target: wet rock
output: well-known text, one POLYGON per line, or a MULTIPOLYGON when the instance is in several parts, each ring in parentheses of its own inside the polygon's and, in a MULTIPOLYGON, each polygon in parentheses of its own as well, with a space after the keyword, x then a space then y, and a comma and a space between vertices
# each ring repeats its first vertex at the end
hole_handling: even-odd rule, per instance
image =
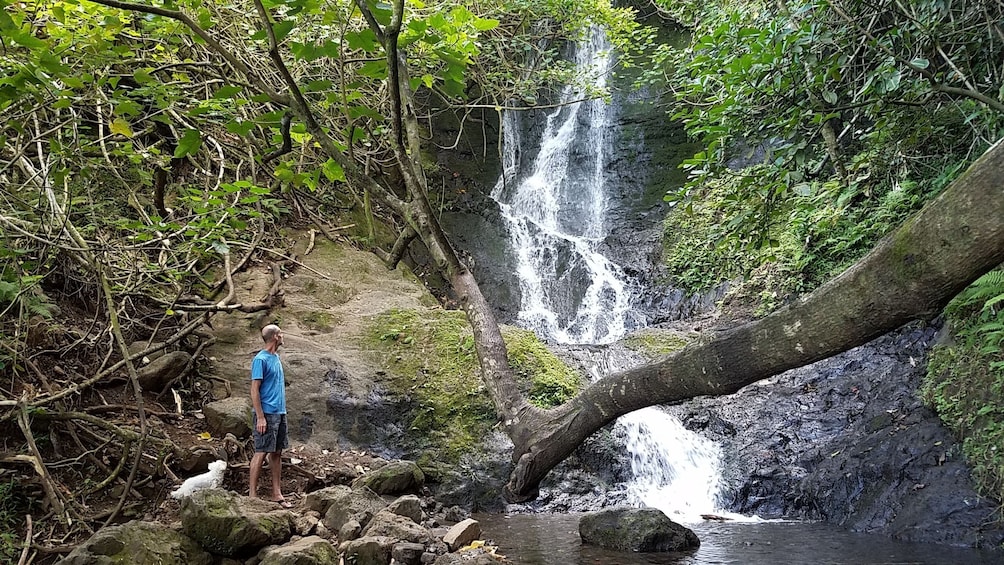
POLYGON ((584 514, 579 523, 579 532, 583 543, 620 551, 643 552, 655 552, 682 551, 699 547, 700 543, 693 531, 672 521, 660 510, 648 508, 639 509, 635 508, 627 509, 622 508, 584 514))
POLYGON ((189 537, 165 525, 156 523, 134 521, 119 525, 103 528, 60 561, 59 565, 112 565, 122 563, 156 563, 164 565, 210 565, 214 560, 212 556, 189 537))
POLYGON ((855 531, 887 535, 897 539, 979 547, 999 545, 1004 539, 1004 530, 995 525, 993 505, 976 495, 959 444, 917 397, 929 345, 936 339, 937 328, 914 324, 832 358, 761 381, 731 396, 698 400, 668 408, 689 427, 720 443, 723 450, 724 505, 728 510, 762 517, 825 521, 855 531))

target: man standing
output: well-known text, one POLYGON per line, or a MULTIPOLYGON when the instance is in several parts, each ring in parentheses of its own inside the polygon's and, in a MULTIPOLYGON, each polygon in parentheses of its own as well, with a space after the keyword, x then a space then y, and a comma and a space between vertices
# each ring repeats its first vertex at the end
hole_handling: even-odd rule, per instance
POLYGON ((283 334, 277 325, 271 324, 264 327, 261 332, 265 346, 253 359, 251 370, 251 397, 253 408, 253 432, 255 452, 250 464, 250 498, 256 498, 259 476, 266 454, 271 472, 272 492, 271 500, 287 508, 293 506, 283 497, 281 481, 281 451, 289 446, 286 413, 284 372, 277 350, 283 343, 283 334))

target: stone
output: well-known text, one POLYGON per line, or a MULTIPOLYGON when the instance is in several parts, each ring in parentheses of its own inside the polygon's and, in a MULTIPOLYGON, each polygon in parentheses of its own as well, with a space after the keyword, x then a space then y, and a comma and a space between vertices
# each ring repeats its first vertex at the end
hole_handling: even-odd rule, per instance
POLYGON ((425 482, 425 475, 415 462, 402 460, 400 461, 393 461, 354 480, 352 484, 353 488, 364 486, 369 488, 378 494, 385 495, 420 492, 425 482))
POLYGON ((479 538, 481 534, 480 522, 470 518, 458 523, 451 527, 443 538, 443 542, 445 542, 451 551, 456 551, 460 548, 468 545, 479 538))
POLYGON ((385 536, 400 540, 424 544, 430 541, 432 537, 430 531, 407 517, 398 515, 385 510, 375 515, 362 533, 363 537, 385 536))
POLYGON ((657 552, 680 551, 699 547, 700 543, 693 531, 672 521, 660 510, 649 508, 619 508, 584 514, 579 523, 579 531, 582 543, 619 551, 642 552, 657 552))
POLYGON ((142 340, 128 344, 128 349, 130 356, 139 352, 147 350, 149 348, 160 348, 155 351, 150 353, 142 358, 141 357, 140 362, 135 365, 145 365, 161 357, 165 354, 165 350, 163 348, 165 344, 164 342, 155 342, 148 344, 146 340, 142 340))
POLYGON ((461 553, 451 553, 439 556, 432 563, 435 565, 498 565, 499 561, 494 557, 486 553, 472 553, 465 552, 461 553))
POLYGON ((252 499, 219 489, 199 490, 181 501, 181 520, 184 533, 213 553, 227 557, 251 555, 263 547, 272 544, 282 544, 289 540, 293 531, 294 514, 288 510, 277 509, 275 504, 261 499, 252 499))
POLYGON ((296 541, 267 551, 261 560, 259 565, 330 565, 338 562, 338 551, 330 542, 317 536, 309 536, 296 541))
POLYGON ((309 512, 307 513, 297 515, 294 519, 294 530, 297 535, 307 536, 315 532, 316 527, 320 522, 320 517, 314 512, 309 512))
POLYGON ((241 396, 233 396, 217 401, 208 403, 204 406, 203 410, 208 428, 214 435, 222 437, 232 433, 236 438, 248 438, 251 434, 251 421, 252 405, 249 398, 241 396))
POLYGON ((339 549, 346 563, 353 563, 357 565, 389 565, 392 558, 392 549, 397 540, 386 537, 363 537, 358 539, 345 542, 340 545, 339 549))
POLYGON ((388 512, 409 518, 416 523, 421 523, 423 520, 423 512, 420 499, 414 495, 405 495, 393 501, 386 509, 388 512))
POLYGON ((394 545, 392 549, 392 557, 396 563, 403 565, 421 565, 422 556, 425 552, 425 546, 419 543, 405 542, 401 542, 394 545))
POLYGON ((350 519, 342 525, 338 532, 338 539, 342 541, 353 540, 359 538, 362 531, 362 527, 359 522, 353 519, 350 519))
POLYGON ((326 508, 322 521, 327 528, 332 531, 340 531, 343 525, 350 520, 356 520, 361 527, 365 527, 373 516, 385 508, 387 504, 380 496, 365 487, 356 489, 343 486, 336 486, 321 490, 327 491, 323 504, 326 508))
POLYGON ((137 564, 156 563, 163 565, 211 565, 214 561, 213 557, 191 538, 174 529, 162 524, 150 522, 133 521, 124 524, 103 528, 61 560, 59 565, 113 565, 121 563, 133 563, 137 564))
POLYGON ((154 360, 149 364, 137 370, 138 380, 144 391, 159 393, 164 391, 176 378, 180 376, 191 360, 191 355, 183 351, 176 351, 164 355, 154 360))

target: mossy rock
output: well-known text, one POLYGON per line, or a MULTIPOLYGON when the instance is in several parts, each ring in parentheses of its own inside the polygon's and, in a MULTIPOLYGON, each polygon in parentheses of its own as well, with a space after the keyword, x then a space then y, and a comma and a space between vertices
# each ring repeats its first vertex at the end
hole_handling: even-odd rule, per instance
POLYGON ((294 515, 290 511, 280 509, 273 503, 259 499, 252 499, 219 489, 210 489, 197 492, 182 500, 181 517, 184 532, 212 553, 225 556, 247 556, 268 545, 283 543, 290 539, 293 529, 294 515))
POLYGON ((693 531, 672 521, 660 510, 650 508, 632 509, 614 509, 584 514, 579 523, 579 531, 583 544, 594 545, 608 549, 629 552, 657 552, 680 551, 699 547, 700 541, 693 531))
POLYGON ((325 565, 338 563, 339 558, 337 549, 327 540, 317 536, 309 536, 297 541, 266 551, 259 565, 325 565))
POLYGON ((134 521, 123 524, 104 528, 74 550, 61 561, 61 565, 143 565, 147 564, 170 565, 210 565, 213 561, 213 557, 195 541, 176 530, 159 523, 134 521))
POLYGON ((425 483, 425 475, 416 463, 411 461, 393 461, 356 479, 352 484, 352 488, 366 487, 381 495, 393 495, 419 492, 425 483))

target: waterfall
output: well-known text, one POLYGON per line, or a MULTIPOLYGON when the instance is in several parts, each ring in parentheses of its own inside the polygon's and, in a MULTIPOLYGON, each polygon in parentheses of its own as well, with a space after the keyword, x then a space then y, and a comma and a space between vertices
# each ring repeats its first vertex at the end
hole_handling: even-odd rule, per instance
MULTIPOLYGON (((617 135, 613 106, 600 99, 577 102, 586 95, 570 85, 563 90, 555 109, 545 116, 537 155, 524 154, 537 140, 522 140, 521 114, 507 111, 503 118, 503 172, 491 195, 498 202, 517 263, 516 276, 520 290, 519 323, 546 339, 565 344, 610 344, 627 334, 632 300, 642 289, 599 250, 607 232, 605 217, 608 207, 605 178, 609 137, 617 135)), ((654 406, 619 418, 628 438, 626 449, 631 453, 634 478, 625 486, 634 504, 656 507, 671 515, 690 517, 714 511, 720 453, 715 444, 685 429, 676 419, 654 406)), ((603 30, 596 29, 574 49, 577 67, 591 74, 596 89, 604 89, 613 62, 603 30)), ((596 366, 590 371, 598 375, 601 370, 596 366)), ((609 371, 625 367, 604 367, 609 371)))

